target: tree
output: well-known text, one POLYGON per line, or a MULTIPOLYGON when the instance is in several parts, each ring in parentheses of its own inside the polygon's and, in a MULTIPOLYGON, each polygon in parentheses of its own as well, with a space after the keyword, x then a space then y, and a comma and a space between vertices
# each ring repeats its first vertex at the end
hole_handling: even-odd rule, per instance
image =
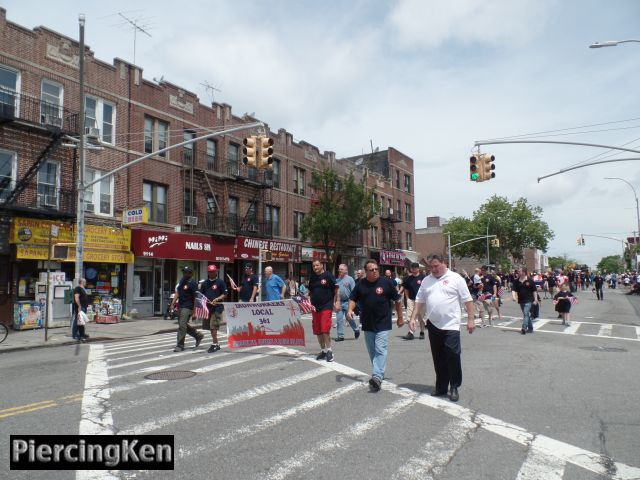
POLYGON ((570 258, 566 255, 559 257, 548 257, 549 267, 553 270, 561 269, 565 271, 575 268, 578 262, 570 258))
POLYGON ((378 206, 373 198, 373 189, 366 188, 366 176, 357 182, 352 172, 345 176, 324 165, 322 171, 314 171, 309 186, 312 190, 314 195, 309 213, 305 216, 300 227, 301 238, 312 242, 321 244, 327 256, 329 266, 328 270, 332 270, 337 255, 342 250, 349 239, 364 230, 368 230, 371 226, 371 221, 378 212, 378 206))
POLYGON ((605 273, 620 272, 624 270, 623 263, 620 256, 615 255, 611 256, 603 257, 597 265, 597 269, 601 272, 605 273))

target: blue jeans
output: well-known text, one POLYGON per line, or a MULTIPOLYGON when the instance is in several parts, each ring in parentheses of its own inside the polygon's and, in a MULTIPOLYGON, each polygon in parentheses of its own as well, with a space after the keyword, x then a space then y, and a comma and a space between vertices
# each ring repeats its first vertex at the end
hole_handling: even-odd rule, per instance
POLYGON ((389 331, 371 332, 373 331, 364 331, 364 337, 366 345, 372 364, 373 369, 372 376, 382 380, 384 379, 384 374, 386 366, 388 339, 389 331))
POLYGON ((355 320, 349 320, 347 316, 349 302, 347 301, 340 304, 340 310, 336 313, 337 335, 338 338, 344 338, 344 319, 348 320, 350 326, 354 332, 358 331, 358 327, 355 320))
POLYGON ((526 303, 522 303, 521 302, 520 307, 523 313, 522 328, 526 330, 529 329, 533 329, 533 327, 532 322, 530 316, 530 312, 532 304, 532 302, 528 302, 526 303))

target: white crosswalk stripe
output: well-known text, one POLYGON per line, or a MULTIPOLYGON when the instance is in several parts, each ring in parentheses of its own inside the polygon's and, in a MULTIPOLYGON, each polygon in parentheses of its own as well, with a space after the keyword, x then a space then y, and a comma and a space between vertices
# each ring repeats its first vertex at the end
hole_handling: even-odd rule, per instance
MULTIPOLYGON (((562 321, 559 319, 538 319, 534 324, 534 331, 547 334, 559 334, 606 338, 609 339, 635 341, 640 341, 640 327, 629 325, 625 325, 607 324, 591 322, 583 322, 571 320, 569 326, 562 326, 562 321), (613 328, 616 327, 621 334, 628 334, 628 336, 613 336, 613 328), (555 329, 556 326, 564 327, 559 330, 555 329), (597 327, 597 333, 594 333, 593 327, 597 327)), ((517 317, 503 316, 503 319, 510 319, 499 322, 494 322, 494 327, 509 330, 521 330, 521 318, 517 317)))

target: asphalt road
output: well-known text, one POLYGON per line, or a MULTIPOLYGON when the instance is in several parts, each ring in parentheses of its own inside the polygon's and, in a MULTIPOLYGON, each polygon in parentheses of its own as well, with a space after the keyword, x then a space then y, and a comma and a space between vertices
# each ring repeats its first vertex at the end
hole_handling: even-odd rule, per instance
POLYGON ((534 335, 520 335, 518 323, 519 309, 506 297, 501 320, 494 320, 494 326, 463 334, 463 383, 458 404, 430 397, 435 379, 427 340, 404 341, 405 328, 392 330, 386 380, 380 393, 370 393, 366 384, 371 370, 363 340, 355 340, 347 327, 347 340, 334 346, 335 363, 316 362, 317 342, 308 331, 306 349, 262 348, 206 353, 208 339, 197 349, 173 354, 174 334, 165 334, 131 340, 9 352, 0 355, 0 429, 1 434, 0 478, 42 479, 99 478, 243 478, 253 479, 304 478, 533 479, 568 479, 640 478, 640 377, 637 372, 640 361, 640 298, 606 290, 604 302, 597 302, 591 292, 579 292, 580 302, 573 310, 571 327, 560 327, 549 299, 544 302, 534 335), (70 472, 8 471, 9 434, 74 434, 81 433, 174 434, 176 454, 175 471, 70 472), (196 374, 187 379, 153 381, 144 376, 159 371, 190 371, 196 374))

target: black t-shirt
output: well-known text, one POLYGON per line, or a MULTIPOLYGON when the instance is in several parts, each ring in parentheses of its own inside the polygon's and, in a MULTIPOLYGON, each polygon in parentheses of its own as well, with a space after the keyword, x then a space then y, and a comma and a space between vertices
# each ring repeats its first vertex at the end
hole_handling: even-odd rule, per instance
MULTIPOLYGON (((227 288, 226 284, 223 280, 219 278, 211 279, 207 278, 201 283, 200 291, 211 301, 217 298, 223 294, 227 295, 227 288)), ((218 313, 222 312, 224 308, 222 304, 217 304, 214 306, 208 303, 208 308, 218 313)))
POLYGON ((333 308, 335 297, 335 291, 338 287, 335 278, 331 273, 325 271, 318 275, 315 272, 310 275, 309 286, 311 303, 315 307, 317 311, 325 310, 329 310, 333 308))
POLYGON ((601 288, 603 285, 605 280, 602 276, 598 275, 594 277, 595 288, 601 288))
POLYGON ((84 287, 76 286, 73 291, 74 297, 72 312, 77 313, 78 309, 77 303, 75 301, 75 295, 79 293, 79 299, 81 306, 82 311, 86 312, 87 308, 89 304, 89 298, 84 287))
POLYGON ((180 308, 193 309, 194 305, 194 300, 195 294, 198 290, 197 283, 192 279, 183 277, 180 281, 177 288, 178 294, 178 299, 180 308))
POLYGON ((254 287, 259 285, 259 280, 257 275, 253 274, 243 274, 242 277, 239 294, 240 301, 246 302, 250 301, 253 293, 254 287))
POLYGON ((425 277, 426 276, 422 274, 418 274, 417 276, 409 275, 403 280, 402 287, 407 291, 409 300, 415 300, 418 291, 422 282, 425 277))
POLYGON ((513 282, 513 291, 517 292, 518 300, 519 304, 529 303, 533 302, 535 298, 534 294, 537 290, 532 278, 527 276, 522 282, 518 277, 513 282))
POLYGON ((483 283, 483 293, 487 293, 493 295, 494 293, 494 288, 493 290, 494 285, 498 286, 498 283, 495 277, 491 275, 487 274, 481 278, 481 279, 483 283))
POLYGON ((365 279, 359 282, 351 293, 350 299, 359 304, 362 311, 360 316, 360 320, 364 331, 380 332, 392 329, 392 318, 391 301, 398 301, 400 296, 396 288, 395 282, 384 277, 380 277, 376 282, 372 283, 365 279))

